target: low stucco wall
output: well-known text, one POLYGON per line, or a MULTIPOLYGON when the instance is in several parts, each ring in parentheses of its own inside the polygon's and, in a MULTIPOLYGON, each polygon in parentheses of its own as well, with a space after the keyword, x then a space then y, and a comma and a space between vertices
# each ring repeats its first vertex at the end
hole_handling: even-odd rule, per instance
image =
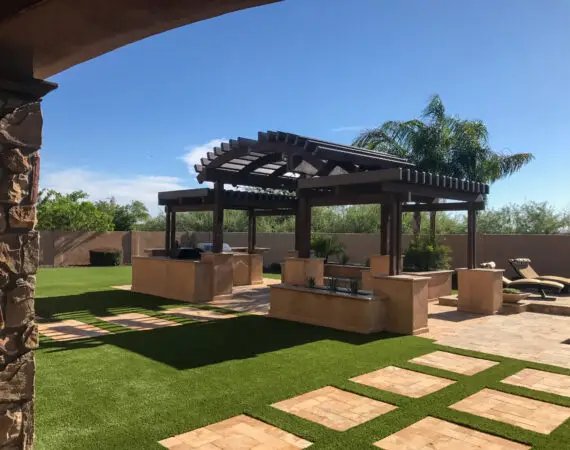
POLYGON ((452 270, 444 270, 440 271, 411 272, 405 274, 416 276, 427 277, 429 278, 428 285, 428 301, 430 302, 437 301, 440 297, 447 296, 452 294, 452 278, 454 271, 452 270))
POLYGON ((132 273, 132 291, 186 302, 199 303, 211 301, 213 297, 212 286, 212 264, 201 261, 189 261, 155 257, 134 257, 132 273))
POLYGON ((359 295, 358 296, 323 290, 306 288, 282 284, 270 286, 270 317, 328 327, 341 330, 367 334, 384 330, 386 317, 385 303, 386 299, 380 297, 359 295))

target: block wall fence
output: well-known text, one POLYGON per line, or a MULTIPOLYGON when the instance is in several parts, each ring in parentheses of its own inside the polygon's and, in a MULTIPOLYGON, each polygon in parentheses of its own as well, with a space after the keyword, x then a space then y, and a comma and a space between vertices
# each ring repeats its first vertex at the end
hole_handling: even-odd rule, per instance
MULTIPOLYGON (((121 248, 123 252, 123 264, 130 264, 132 256, 143 256, 145 248, 160 248, 164 246, 164 234, 160 232, 40 232, 40 265, 44 267, 60 267, 89 265, 89 249, 101 247, 121 248)), ((515 257, 530 257, 537 272, 551 275, 570 276, 570 235, 486 235, 482 234, 477 236, 477 262, 493 260, 497 263, 498 267, 508 269, 507 276, 514 275, 508 266, 507 259, 515 257)), ((379 252, 380 239, 379 234, 336 234, 344 244, 351 263, 363 263, 371 253, 379 252)), ((264 256, 264 265, 282 262, 287 252, 294 248, 294 233, 257 233, 257 247, 265 247, 270 249, 264 256)), ((452 248, 452 267, 466 267, 467 243, 466 235, 440 235, 442 242, 452 248)), ((224 240, 231 246, 247 246, 247 233, 227 232, 224 240)), ((208 232, 196 232, 197 242, 211 242, 213 236, 208 232)), ((403 249, 410 243, 411 236, 403 235, 403 249)))

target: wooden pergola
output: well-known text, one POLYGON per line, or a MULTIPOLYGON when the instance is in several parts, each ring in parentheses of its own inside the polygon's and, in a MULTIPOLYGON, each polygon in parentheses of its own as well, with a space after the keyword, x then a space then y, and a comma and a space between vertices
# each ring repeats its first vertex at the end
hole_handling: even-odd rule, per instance
POLYGON ((176 212, 213 210, 213 252, 222 252, 224 209, 247 210, 249 215, 248 250, 253 253, 255 246, 255 224, 257 215, 295 215, 295 248, 302 259, 310 257, 311 207, 362 204, 380 204, 380 254, 390 254, 390 275, 401 274, 402 212, 425 211, 468 211, 468 268, 474 268, 476 263, 476 211, 484 209, 489 185, 415 170, 413 164, 406 160, 392 155, 305 137, 290 133, 266 131, 258 133, 258 140, 240 138, 225 142, 201 159, 201 164, 195 166, 198 182, 212 182, 214 188, 164 192, 159 193, 159 204, 165 206, 167 226, 165 243, 168 251, 174 244, 176 212), (224 185, 230 185, 241 190, 226 190, 224 185))

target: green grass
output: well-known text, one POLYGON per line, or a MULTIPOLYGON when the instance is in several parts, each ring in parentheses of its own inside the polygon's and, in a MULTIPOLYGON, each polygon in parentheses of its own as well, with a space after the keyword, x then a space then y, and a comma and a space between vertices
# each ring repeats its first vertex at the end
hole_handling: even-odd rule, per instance
POLYGON ((109 290, 109 286, 130 283, 130 268, 82 268, 78 269, 46 269, 39 272, 37 308, 39 315, 82 320, 116 332, 102 338, 60 343, 44 339, 37 355, 37 449, 159 449, 159 440, 243 413, 253 416, 314 442, 313 449, 373 449, 371 444, 429 415, 531 445, 536 449, 570 448, 570 421, 547 436, 453 410, 448 406, 486 387, 563 405, 570 406, 570 399, 501 384, 501 380, 527 366, 570 375, 568 370, 488 355, 501 363, 475 376, 465 376, 408 363, 411 358, 440 349, 467 355, 486 356, 477 353, 442 347, 420 337, 401 337, 384 334, 365 336, 256 316, 244 316, 216 322, 193 323, 167 315, 167 308, 181 303, 122 291, 109 290), (399 409, 344 432, 338 432, 272 408, 269 404, 328 385, 335 386, 396 405, 399 409), (394 365, 455 380, 453 385, 420 399, 412 399, 352 383, 348 378, 387 366, 394 365), (140 332, 135 332, 97 320, 95 316, 124 311, 140 311, 181 321, 183 326, 140 332))

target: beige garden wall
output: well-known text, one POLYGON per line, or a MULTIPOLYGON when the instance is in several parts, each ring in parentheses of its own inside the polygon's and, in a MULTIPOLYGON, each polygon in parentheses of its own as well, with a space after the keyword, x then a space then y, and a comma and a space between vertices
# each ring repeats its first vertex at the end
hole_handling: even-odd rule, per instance
MULTIPOLYGON (((121 248, 123 252, 123 264, 131 264, 131 256, 143 256, 145 248, 160 248, 164 246, 164 234, 160 232, 109 232, 105 233, 85 232, 41 232, 41 265, 56 267, 89 265, 89 250, 98 247, 110 247, 121 248)), ((502 268, 508 268, 507 259, 513 257, 528 257, 532 259, 534 268, 540 273, 564 276, 570 276, 570 235, 478 235, 478 262, 493 260, 502 268)), ((370 254, 379 252, 380 243, 379 234, 338 234, 339 239, 344 243, 351 263, 363 263, 370 254)), ((294 248, 294 233, 257 233, 257 246, 270 248, 264 255, 264 265, 282 262, 287 252, 294 248)), ((453 268, 466 266, 467 243, 465 235, 445 235, 440 237, 445 244, 451 247, 453 251, 452 264, 453 268)), ((231 246, 247 246, 247 233, 225 233, 225 241, 231 246)), ((197 242, 211 242, 211 232, 196 232, 197 242)), ((403 247, 405 250, 410 240, 410 236, 403 236, 403 247)), ((513 275, 509 268, 508 275, 513 275)))

